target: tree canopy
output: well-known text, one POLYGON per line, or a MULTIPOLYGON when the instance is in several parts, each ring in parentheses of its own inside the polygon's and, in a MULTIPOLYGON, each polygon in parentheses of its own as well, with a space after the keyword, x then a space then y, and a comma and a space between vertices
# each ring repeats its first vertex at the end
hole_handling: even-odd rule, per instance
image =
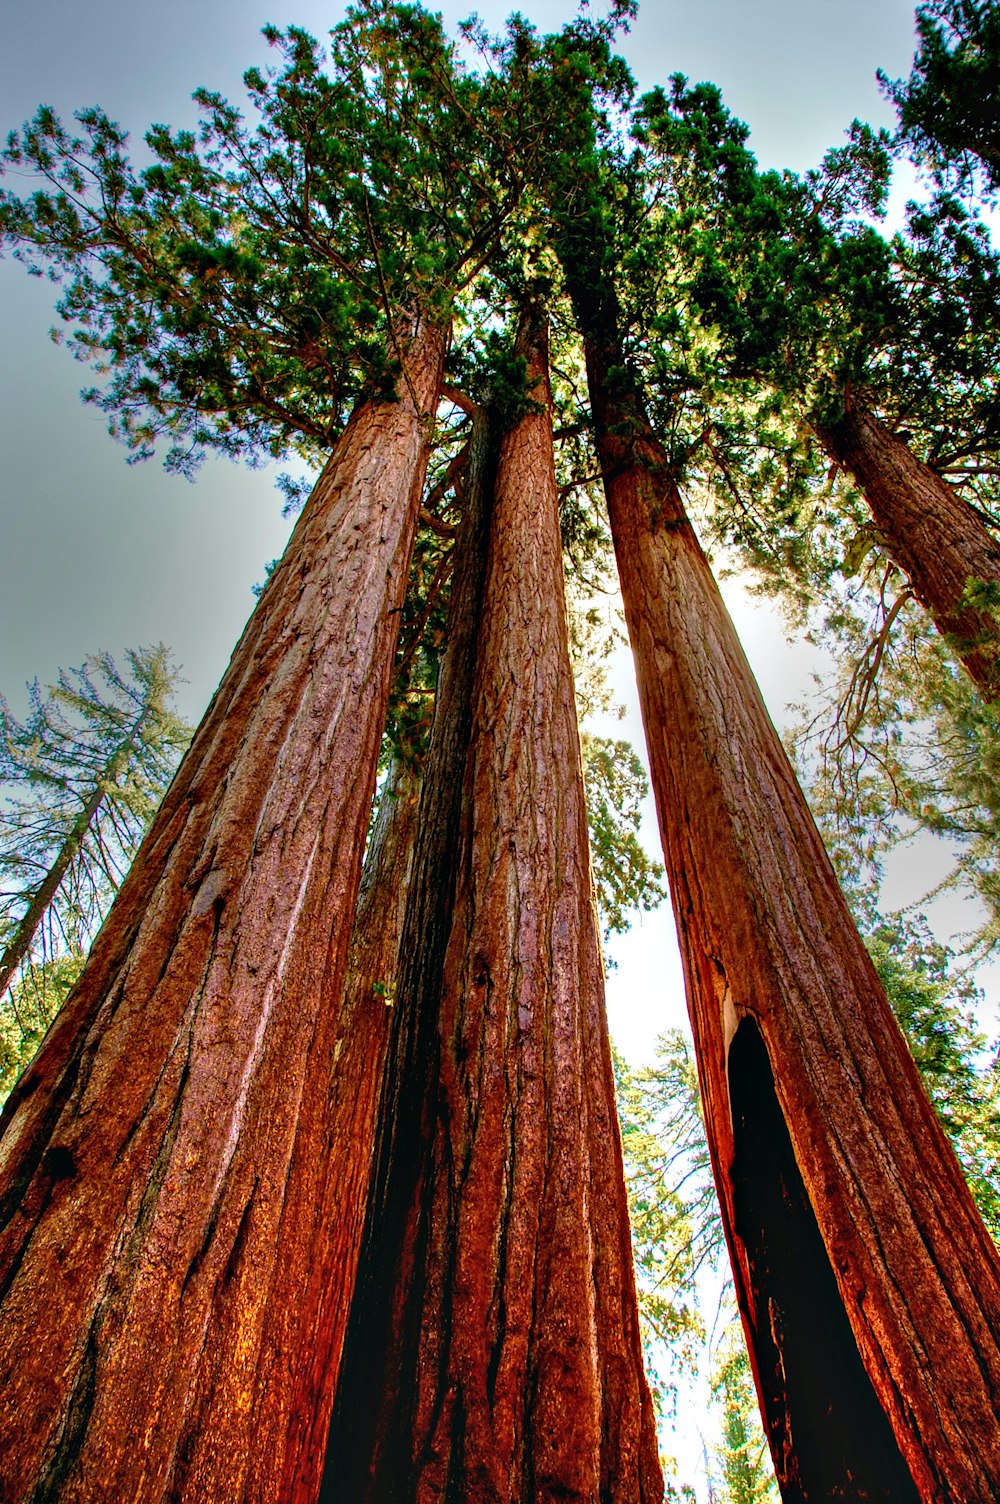
POLYGON ((899 111, 900 140, 922 165, 930 167, 941 183, 972 190, 977 183, 994 193, 1000 186, 1000 139, 995 108, 1000 79, 1000 18, 991 0, 933 0, 916 8, 918 47, 909 79, 891 82, 883 70, 879 72, 880 83, 899 111))

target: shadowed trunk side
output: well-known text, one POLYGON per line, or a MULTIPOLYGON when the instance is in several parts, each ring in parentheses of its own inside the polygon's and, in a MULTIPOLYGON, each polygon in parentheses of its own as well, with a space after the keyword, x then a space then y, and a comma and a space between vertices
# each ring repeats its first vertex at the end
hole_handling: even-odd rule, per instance
POLYGON ((393 761, 386 776, 363 868, 354 928, 352 932, 331 1077, 327 1153, 338 1168, 335 1219, 326 1235, 335 1243, 336 1262, 331 1264, 325 1298, 329 1303, 328 1319, 337 1344, 329 1353, 318 1349, 312 1356, 316 1393, 327 1391, 327 1401, 310 1412, 302 1410, 292 1414, 286 1450, 286 1477, 279 1498, 316 1498, 316 1456, 324 1454, 332 1399, 330 1385, 339 1368, 360 1251, 377 1134, 377 1110, 383 1084, 401 936, 416 837, 420 774, 400 761, 393 761))
POLYGON ((348 1326, 342 1372, 330 1430, 321 1501, 363 1499, 379 1417, 399 1399, 396 1345, 404 1340, 393 1304, 397 1251, 407 1243, 411 1193, 423 1176, 428 1135, 424 1082, 436 1076, 437 1040, 436 1020, 457 877, 464 774, 472 723, 472 694, 480 630, 499 437, 498 414, 488 402, 475 408, 449 604, 447 642, 436 691, 434 721, 423 773, 416 842, 403 927, 391 1021, 390 1068, 385 1075, 379 1112, 375 1169, 358 1272, 357 1293, 348 1326))

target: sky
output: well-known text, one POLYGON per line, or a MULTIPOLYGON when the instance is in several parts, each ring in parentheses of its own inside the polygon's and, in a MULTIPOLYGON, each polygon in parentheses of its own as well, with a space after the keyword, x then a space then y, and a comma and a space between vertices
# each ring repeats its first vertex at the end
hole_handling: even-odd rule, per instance
MULTIPOLYGON (((191 722, 200 718, 253 604, 251 589, 288 535, 272 475, 209 459, 195 484, 163 474, 154 461, 132 467, 106 433, 104 418, 78 401, 90 374, 48 339, 56 290, 8 259, 0 263, 0 346, 4 351, 0 432, 0 689, 19 710, 28 678, 47 681, 93 652, 161 641, 169 644, 184 677, 179 706, 191 722)), ((764 165, 803 170, 816 163, 856 116, 889 125, 892 117, 874 79, 879 66, 895 77, 907 72, 914 47, 910 0, 662 0, 646 3, 621 47, 643 89, 679 72, 718 83, 730 108, 751 126, 751 144, 764 165)), ((0 132, 19 125, 44 101, 68 118, 75 109, 98 103, 138 140, 149 123, 192 124, 191 91, 204 84, 240 101, 242 72, 269 54, 259 30, 265 22, 301 24, 320 37, 344 10, 307 0, 84 0, 4 0, 4 52, 0 62, 0 132)), ((672 922, 666 909, 643 918, 611 948, 618 965, 608 989, 612 1029, 633 1059, 649 1056, 657 1032, 683 1020, 684 1006, 672 922)), ((774 617, 731 584, 724 586, 746 649, 776 721, 806 685, 812 664, 806 653, 786 649, 774 617)), ((628 709, 627 733, 642 743, 628 652, 616 664, 615 684, 628 709)), ((522 9, 543 30, 571 17, 573 6, 560 0, 529 1, 522 9)), ((509 7, 491 0, 477 8, 489 26, 499 27, 509 7)), ((469 12, 449 2, 443 12, 450 29, 469 12)), ((650 802, 644 833, 655 851, 656 837, 650 802)), ((14 191, 31 191, 26 180, 10 177, 14 191)))

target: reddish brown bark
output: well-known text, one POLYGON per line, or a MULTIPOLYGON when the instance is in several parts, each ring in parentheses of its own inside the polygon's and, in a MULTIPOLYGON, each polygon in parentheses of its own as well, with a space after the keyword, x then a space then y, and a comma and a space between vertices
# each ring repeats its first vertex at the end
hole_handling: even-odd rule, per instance
POLYGON ((392 1320, 397 1251, 406 1238, 411 1194, 424 1169, 425 1083, 436 1078, 436 1018, 455 893, 465 764, 472 726, 472 701, 495 481, 498 426, 495 410, 487 403, 474 409, 449 605, 447 644, 436 689, 434 722, 423 773, 417 836, 398 961, 390 1050, 392 1069, 387 1073, 379 1116, 379 1143, 355 1298, 344 1351, 343 1380, 337 1393, 321 1500, 359 1500, 366 1489, 370 1457, 379 1418, 396 1401, 394 1358, 401 1341, 400 1323, 392 1320))
MULTIPOLYGON (((420 779, 413 770, 394 762, 386 778, 363 869, 329 1079, 328 1124, 325 1141, 337 1174, 332 1225, 322 1236, 331 1240, 335 1261, 331 1263, 327 1319, 337 1339, 333 1351, 319 1347, 311 1356, 315 1368, 311 1382, 319 1389, 328 1385, 338 1370, 361 1247, 377 1131, 377 1112, 383 1081, 404 916, 416 836, 420 779)), ((302 1451, 310 1460, 308 1478, 293 1497, 313 1502, 320 1483, 319 1469, 326 1445, 332 1395, 327 1387, 324 1405, 291 1415, 290 1458, 302 1451)))
POLYGON ((367 402, 352 418, 311 497, 95 946, 87 970, 4 1112, 0 1157, 0 1442, 3 1500, 313 1499, 342 1335, 336 1324, 350 1270, 337 1232, 343 1180, 355 1146, 334 1141, 329 1104, 345 966, 396 635, 420 501, 445 342, 442 331, 423 324, 408 347, 398 402, 367 402))
POLYGON ((620 353, 594 338, 588 352, 588 374, 626 612, 635 657, 658 814, 683 959, 713 1163, 741 1308, 778 1475, 785 1500, 868 1499, 966 1501, 1000 1497, 1000 1263, 917 1076, 687 517, 663 451, 646 427, 634 395, 622 394, 620 353))
MULTIPOLYGON (((406 1198, 402 1248, 395 1260, 390 1350, 352 1349, 383 1365, 379 1412, 359 1451, 348 1392, 354 1373, 346 1362, 327 1476, 330 1500, 407 1501, 641 1501, 663 1497, 650 1400, 644 1377, 588 851, 580 756, 567 643, 544 337, 537 331, 525 343, 534 397, 547 406, 522 418, 501 442, 459 844, 458 885, 422 1094, 422 1160, 415 1183, 389 1185, 383 1196, 406 1198)), ((359 1303, 372 1297, 359 1278, 359 1303)))
POLYGON ((967 586, 976 581, 1000 588, 1000 545, 974 511, 937 472, 918 459, 905 443, 856 400, 849 400, 841 420, 818 432, 829 454, 853 477, 864 496, 888 554, 908 578, 916 596, 950 644, 983 694, 990 699, 1000 696, 1000 640, 997 617, 991 610, 962 603, 967 586))

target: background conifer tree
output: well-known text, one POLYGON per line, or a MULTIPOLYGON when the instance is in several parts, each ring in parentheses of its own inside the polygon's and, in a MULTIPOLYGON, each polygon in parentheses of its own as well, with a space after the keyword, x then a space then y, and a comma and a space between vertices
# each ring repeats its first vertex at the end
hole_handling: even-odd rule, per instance
POLYGON ((174 772, 191 732, 170 708, 177 676, 163 645, 128 652, 128 671, 120 671, 109 653, 90 658, 80 669, 60 671, 57 683, 44 696, 37 682, 29 687, 29 715, 21 722, 0 698, 0 775, 4 796, 0 822, 0 1015, 4 1035, 0 1087, 5 1095, 32 1054, 81 967, 93 935, 103 919, 174 772))
POLYGON ((996 100, 1000 83, 1000 14, 993 0, 933 0, 917 7, 916 20, 919 44, 910 77, 891 84, 883 70, 878 73, 881 84, 898 109, 901 140, 921 164, 930 167, 944 187, 950 184, 961 191, 979 187, 994 193, 1000 186, 1000 127, 997 120, 996 100))

